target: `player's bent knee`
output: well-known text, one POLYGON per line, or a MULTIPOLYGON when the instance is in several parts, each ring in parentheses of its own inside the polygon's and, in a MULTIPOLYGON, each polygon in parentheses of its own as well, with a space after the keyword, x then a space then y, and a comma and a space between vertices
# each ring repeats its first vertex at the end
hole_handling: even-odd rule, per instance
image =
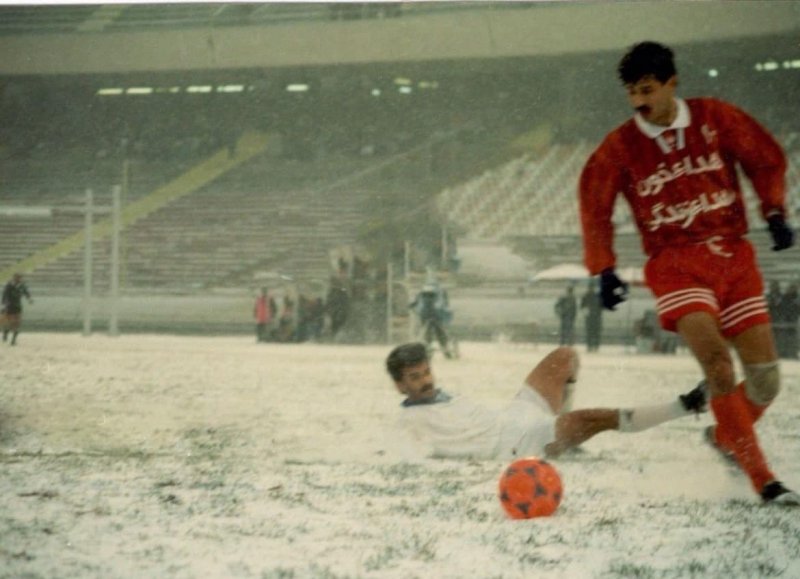
POLYGON ((758 364, 749 364, 744 367, 745 377, 745 390, 748 398, 753 402, 760 405, 766 405, 772 402, 777 396, 780 390, 780 375, 779 366, 777 361, 758 364))
POLYGON ((578 353, 572 346, 560 346, 553 352, 555 360, 560 364, 562 364, 565 369, 567 369, 572 377, 576 377, 580 365, 578 353))

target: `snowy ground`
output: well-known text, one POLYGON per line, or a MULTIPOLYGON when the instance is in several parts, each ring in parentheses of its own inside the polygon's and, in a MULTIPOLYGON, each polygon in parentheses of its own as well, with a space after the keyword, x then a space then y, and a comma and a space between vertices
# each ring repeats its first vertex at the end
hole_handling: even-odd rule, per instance
MULTIPOLYGON (((638 435, 604 434, 586 444, 583 452, 556 462, 565 484, 565 499, 554 517, 528 521, 506 520, 496 497, 496 480, 504 464, 489 462, 423 461, 411 464, 394 461, 383 433, 400 401, 383 369, 387 346, 259 345, 244 337, 92 336, 22 333, 19 346, 0 348, 0 577, 256 577, 398 577, 677 578, 800 577, 800 512, 760 506, 743 478, 729 471, 701 441, 701 431, 711 418, 687 418, 638 435)), ((696 364, 688 357, 639 356, 612 349, 584 356, 576 406, 617 406, 671 399, 697 382, 696 364)), ((508 399, 548 347, 466 342, 460 361, 434 359, 438 384, 496 405, 508 399)), ((784 363, 785 391, 758 428, 774 469, 790 484, 800 487, 800 362, 784 363)))

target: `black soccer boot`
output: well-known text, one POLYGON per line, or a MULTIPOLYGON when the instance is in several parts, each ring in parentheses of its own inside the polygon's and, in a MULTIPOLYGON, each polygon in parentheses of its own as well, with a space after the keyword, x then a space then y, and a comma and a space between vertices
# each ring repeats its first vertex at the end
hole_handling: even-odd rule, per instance
POLYGON ((686 411, 698 414, 707 412, 708 408, 708 390, 706 381, 702 380, 695 388, 685 394, 679 396, 679 400, 686 411))
POLYGON ((772 481, 764 486, 760 494, 765 504, 772 504, 790 507, 800 507, 800 494, 788 489, 779 481, 772 481))

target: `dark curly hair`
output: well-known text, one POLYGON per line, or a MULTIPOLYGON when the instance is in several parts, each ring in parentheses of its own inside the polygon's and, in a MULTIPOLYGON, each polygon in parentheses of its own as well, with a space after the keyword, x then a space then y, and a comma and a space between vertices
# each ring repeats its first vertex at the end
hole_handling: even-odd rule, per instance
POLYGON ((403 373, 406 368, 414 366, 429 360, 428 352, 426 346, 422 343, 408 343, 396 347, 391 351, 386 360, 386 368, 388 372, 395 381, 400 381, 403 377, 403 373))
POLYGON ((645 41, 632 46, 622 58, 618 66, 618 75, 623 84, 633 84, 645 77, 653 75, 659 82, 664 83, 677 73, 674 61, 674 55, 671 49, 661 44, 650 41, 645 41))

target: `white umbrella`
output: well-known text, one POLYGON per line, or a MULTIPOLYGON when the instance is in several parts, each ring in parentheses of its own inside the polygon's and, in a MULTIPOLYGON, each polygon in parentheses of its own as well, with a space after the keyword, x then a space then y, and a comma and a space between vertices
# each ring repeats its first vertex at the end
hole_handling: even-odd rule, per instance
POLYGON ((617 270, 617 274, 623 281, 632 285, 642 286, 645 285, 644 272, 642 267, 633 266, 629 266, 617 270))
MULTIPOLYGON (((529 277, 529 282, 548 281, 578 281, 588 279, 593 276, 590 276, 586 267, 580 264, 566 263, 562 263, 540 271, 529 277)), ((616 270, 618 277, 623 281, 631 285, 642 286, 645 284, 643 268, 636 266, 628 266, 616 270)))
POLYGON ((580 264, 563 263, 538 272, 529 278, 531 282, 548 281, 576 281, 588 279, 591 277, 586 267, 580 264))

